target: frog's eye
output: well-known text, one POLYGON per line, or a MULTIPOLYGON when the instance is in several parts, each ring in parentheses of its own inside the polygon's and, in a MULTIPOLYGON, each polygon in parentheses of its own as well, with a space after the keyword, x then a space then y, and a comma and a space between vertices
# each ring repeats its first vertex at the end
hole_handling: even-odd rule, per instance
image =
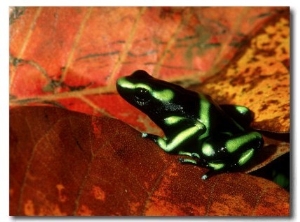
POLYGON ((151 97, 151 95, 148 89, 142 88, 140 87, 135 90, 135 92, 134 96, 137 103, 141 106, 143 106, 150 101, 151 97))

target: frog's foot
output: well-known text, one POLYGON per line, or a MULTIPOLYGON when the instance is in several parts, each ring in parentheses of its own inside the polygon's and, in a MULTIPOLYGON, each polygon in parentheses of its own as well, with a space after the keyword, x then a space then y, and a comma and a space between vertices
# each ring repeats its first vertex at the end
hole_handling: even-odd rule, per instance
POLYGON ((195 159, 200 159, 200 158, 199 154, 195 153, 188 152, 182 151, 181 151, 177 154, 182 155, 183 155, 191 157, 191 159, 189 158, 179 158, 179 162, 183 164, 187 163, 189 164, 193 164, 197 165, 198 164, 198 160, 195 159))
MULTIPOLYGON (((199 161, 193 160, 195 159, 180 158, 178 159, 180 163, 185 164, 190 164, 199 165, 199 161)), ((204 180, 208 179, 210 177, 219 173, 221 172, 217 171, 216 171, 212 169, 210 170, 206 173, 202 175, 201 179, 204 180)), ((208 167, 207 163, 202 163, 202 166, 207 167, 208 167)))
POLYGON ((187 152, 183 151, 181 151, 177 154, 181 155, 190 156, 190 157, 200 159, 200 155, 196 153, 187 152))
POLYGON ((157 142, 160 138, 160 137, 156 135, 152 134, 144 133, 145 132, 141 133, 141 136, 142 138, 146 138, 151 140, 155 142, 155 143, 159 143, 157 142))
POLYGON ((192 159, 180 158, 178 159, 180 163, 184 164, 189 163, 187 164, 192 164, 197 165, 197 161, 192 159))
POLYGON ((158 136, 151 134, 149 134, 144 132, 142 133, 141 134, 142 138, 156 139, 158 138, 158 136))

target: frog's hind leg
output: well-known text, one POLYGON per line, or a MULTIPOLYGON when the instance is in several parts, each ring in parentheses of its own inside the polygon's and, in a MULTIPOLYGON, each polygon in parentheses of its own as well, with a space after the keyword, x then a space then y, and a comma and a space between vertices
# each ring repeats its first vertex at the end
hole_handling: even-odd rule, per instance
POLYGON ((249 127, 250 123, 252 122, 254 118, 254 114, 251 110, 244 106, 223 104, 225 105, 220 105, 221 109, 228 115, 231 117, 238 123, 243 127, 249 127))

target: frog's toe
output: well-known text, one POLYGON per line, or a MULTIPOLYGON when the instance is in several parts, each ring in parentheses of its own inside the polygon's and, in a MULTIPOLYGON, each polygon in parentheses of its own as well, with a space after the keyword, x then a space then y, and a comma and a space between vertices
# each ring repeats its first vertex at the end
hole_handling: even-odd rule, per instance
POLYGON ((206 174, 202 175, 201 179, 204 180, 205 180, 209 177, 207 176, 209 175, 206 174))
POLYGON ((196 153, 192 153, 191 156, 192 158, 196 158, 200 159, 200 155, 196 153))
POLYGON ((141 132, 141 137, 144 138, 148 137, 148 133, 143 132, 142 134, 141 132))
POLYGON ((209 171, 201 176, 201 177, 202 180, 206 180, 212 176, 216 174, 217 174, 217 172, 212 170, 209 170, 209 171))

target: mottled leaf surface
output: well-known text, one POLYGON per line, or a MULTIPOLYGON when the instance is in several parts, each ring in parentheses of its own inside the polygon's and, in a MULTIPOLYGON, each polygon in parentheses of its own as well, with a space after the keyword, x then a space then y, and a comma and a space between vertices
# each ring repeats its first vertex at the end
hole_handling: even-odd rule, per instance
POLYGON ((289 202, 289 193, 270 181, 242 173, 226 173, 212 177, 206 181, 201 181, 200 176, 208 170, 194 166, 178 164, 178 156, 166 154, 151 141, 141 138, 140 133, 120 121, 105 117, 96 117, 52 107, 23 107, 10 109, 10 215, 182 215, 210 215, 285 216, 290 215, 289 202))
POLYGON ((251 39, 249 45, 246 45, 244 50, 237 60, 231 64, 221 73, 206 81, 203 85, 199 86, 200 90, 212 96, 217 102, 224 103, 236 104, 245 106, 251 109, 255 115, 253 126, 257 129, 274 132, 283 133, 288 133, 290 129, 290 30, 289 15, 277 18, 277 20, 272 22, 264 27, 260 32, 251 39))

